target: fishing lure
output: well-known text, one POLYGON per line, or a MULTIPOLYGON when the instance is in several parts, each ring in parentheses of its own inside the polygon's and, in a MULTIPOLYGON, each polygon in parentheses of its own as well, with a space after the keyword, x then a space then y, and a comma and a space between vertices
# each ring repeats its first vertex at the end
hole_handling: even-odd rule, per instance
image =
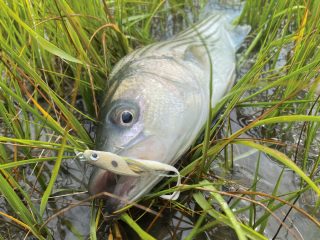
MULTIPOLYGON (((179 171, 174 167, 168 164, 167 164, 152 160, 135 159, 133 158, 123 157, 113 153, 109 152, 93 150, 86 150, 83 152, 76 152, 77 156, 80 160, 95 166, 102 169, 107 170, 116 174, 128 176, 139 177, 146 173, 150 174, 151 173, 161 176, 168 177, 177 177, 177 186, 181 185, 181 177, 179 171), (160 172, 173 172, 176 174, 172 175, 162 173, 160 172)), ((172 194, 162 195, 161 198, 171 200, 177 200, 181 191, 176 191, 172 194)))

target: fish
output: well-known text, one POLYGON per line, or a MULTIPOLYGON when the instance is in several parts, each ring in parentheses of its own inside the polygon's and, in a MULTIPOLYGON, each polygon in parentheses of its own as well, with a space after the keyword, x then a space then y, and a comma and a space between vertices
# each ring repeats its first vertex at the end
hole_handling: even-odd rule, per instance
MULTIPOLYGON (((107 90, 103 98, 100 113, 100 123, 97 128, 96 141, 96 150, 110 152, 120 156, 156 161, 169 165, 174 165, 182 155, 188 150, 203 128, 208 118, 210 103, 213 108, 225 95, 234 83, 236 75, 236 62, 235 53, 251 29, 248 25, 236 26, 231 25, 232 18, 228 11, 214 11, 211 15, 187 29, 167 40, 148 45, 132 52, 120 60, 113 69, 109 77, 107 90), (210 92, 210 82, 213 84, 210 92)), ((125 175, 95 167, 89 180, 88 191, 92 196, 101 192, 108 192, 120 198, 106 197, 106 212, 111 214, 146 194, 161 180, 163 176, 154 172, 145 171, 135 175, 125 175)))

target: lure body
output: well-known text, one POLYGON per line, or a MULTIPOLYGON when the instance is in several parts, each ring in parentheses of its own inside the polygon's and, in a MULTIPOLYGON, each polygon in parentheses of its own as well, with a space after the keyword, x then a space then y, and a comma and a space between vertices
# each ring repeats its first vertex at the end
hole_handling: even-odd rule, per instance
POLYGON ((128 176, 134 176, 138 177, 139 175, 140 174, 133 172, 128 163, 121 157, 118 155, 109 152, 105 152, 92 150, 88 150, 84 151, 83 156, 89 164, 91 164, 101 169, 107 170, 112 172, 116 174, 128 176))
MULTIPOLYGON (((97 167, 102 170, 106 170, 119 175, 126 176, 130 176, 139 177, 144 173, 153 174, 156 176, 174 177, 175 176, 177 177, 177 186, 181 185, 181 179, 179 171, 173 166, 156 161, 151 160, 131 159, 124 157, 108 152, 92 150, 85 150, 81 155, 82 160, 97 167), (176 173, 176 175, 170 175, 159 173, 156 172, 166 172, 170 171, 176 173)), ((176 200, 179 196, 180 192, 176 190, 173 194, 163 195, 159 196, 165 199, 172 200, 176 200)))

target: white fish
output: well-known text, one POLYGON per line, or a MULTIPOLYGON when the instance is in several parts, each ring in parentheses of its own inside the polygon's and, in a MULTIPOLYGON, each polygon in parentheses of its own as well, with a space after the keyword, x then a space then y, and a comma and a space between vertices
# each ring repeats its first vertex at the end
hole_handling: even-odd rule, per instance
MULTIPOLYGON (((216 12, 199 23, 169 40, 153 44, 137 50, 125 57, 116 65, 111 74, 107 93, 101 108, 101 124, 97 131, 97 137, 96 142, 98 150, 112 152, 119 155, 140 159, 152 160, 172 165, 176 163, 180 156, 187 150, 198 135, 208 118, 210 100, 212 106, 215 106, 232 86, 235 78, 235 52, 251 28, 247 26, 234 27, 230 24, 231 18, 223 12, 216 12), (213 72, 212 81, 213 85, 211 101, 209 88, 210 82, 210 68, 213 72)), ((104 191, 110 192, 130 201, 134 200, 147 193, 162 177, 151 173, 145 172, 137 176, 129 176, 119 175, 96 167, 89 181, 89 193, 94 194, 104 191)), ((113 198, 108 198, 106 206, 108 212, 112 212, 124 206, 126 202, 113 198)))

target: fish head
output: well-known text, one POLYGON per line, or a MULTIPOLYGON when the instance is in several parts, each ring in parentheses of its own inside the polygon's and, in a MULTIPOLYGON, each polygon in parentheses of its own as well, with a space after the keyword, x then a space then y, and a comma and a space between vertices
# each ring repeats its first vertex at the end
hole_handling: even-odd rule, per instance
POLYGON ((176 118, 170 111, 171 106, 166 106, 165 102, 161 101, 159 94, 166 94, 164 90, 162 93, 157 94, 155 90, 159 88, 153 84, 153 80, 145 81, 143 75, 138 78, 130 78, 123 81, 111 98, 102 109, 101 120, 97 134, 96 143, 99 150, 107 151, 126 156, 143 159, 163 159, 163 155, 167 150, 168 144, 165 138, 170 134, 175 134, 171 130, 165 127, 169 122, 173 122, 172 118, 176 118), (163 116, 167 116, 167 119, 163 119, 163 116))
MULTIPOLYGON (((166 163, 170 163, 174 157, 175 151, 173 146, 179 136, 182 124, 178 124, 184 121, 184 112, 187 107, 182 96, 182 90, 169 83, 161 76, 154 71, 155 65, 160 63, 149 61, 143 64, 139 61, 123 67, 120 70, 113 74, 110 80, 111 84, 102 105, 101 110, 100 122, 97 132, 96 142, 97 150, 106 151, 133 158, 160 161, 166 163)), ((106 170, 96 168, 92 174, 89 183, 89 191, 92 195, 101 192, 108 192, 117 196, 107 197, 107 211, 111 212, 120 208, 126 204, 126 201, 132 201, 150 189, 154 182, 160 177, 150 174, 142 174, 138 177, 118 175, 106 170)))
MULTIPOLYGON (((157 58, 143 63, 139 61, 123 68, 111 77, 111 85, 101 108, 100 124, 97 130, 96 144, 98 150, 111 152, 123 156, 140 159, 159 161, 168 164, 174 164, 175 159, 185 151, 186 139, 195 137, 190 135, 190 127, 198 117, 196 109, 192 111, 190 103, 195 104, 199 99, 192 94, 198 92, 196 87, 186 88, 186 84, 182 84, 174 78, 175 76, 170 70, 176 62, 164 61, 157 58)), ((89 193, 95 194, 103 191, 107 191, 119 197, 109 197, 107 201, 107 210, 111 212, 118 209, 130 201, 134 200, 151 189, 160 178, 149 173, 143 173, 138 177, 118 175, 102 169, 96 169, 92 175, 89 184, 89 193)), ((181 70, 179 78, 190 79, 190 74, 182 71, 180 66, 176 66, 176 70, 181 70)))

